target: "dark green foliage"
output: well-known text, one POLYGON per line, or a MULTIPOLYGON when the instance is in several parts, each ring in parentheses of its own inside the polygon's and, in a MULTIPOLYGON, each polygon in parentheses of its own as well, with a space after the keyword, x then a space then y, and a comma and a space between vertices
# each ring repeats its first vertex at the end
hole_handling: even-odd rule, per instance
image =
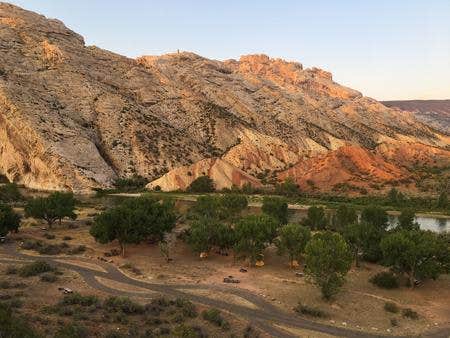
POLYGON ((392 313, 399 313, 400 311, 400 309, 398 305, 392 302, 386 302, 384 305, 385 312, 386 311, 392 313))
POLYGON ((200 176, 194 180, 189 186, 187 189, 188 192, 199 193, 210 193, 215 191, 215 185, 213 180, 208 176, 200 176))
POLYGON ((389 192, 387 196, 387 200, 390 205, 395 206, 403 205, 404 204, 406 200, 404 195, 395 188, 393 187, 389 192))
POLYGON ((46 197, 37 197, 29 200, 25 208, 25 213, 26 217, 31 217, 45 220, 50 228, 57 219, 60 223, 62 219, 67 217, 72 219, 76 219, 76 214, 74 213, 75 207, 75 202, 76 202, 72 193, 55 192, 46 197))
POLYGON ((275 193, 279 195, 282 195, 290 197, 296 196, 300 194, 300 190, 298 185, 295 182, 292 177, 288 177, 282 183, 276 184, 275 189, 275 193))
POLYGON ((383 271, 385 272, 380 272, 371 277, 369 281, 380 288, 389 289, 399 288, 398 280, 397 276, 393 273, 389 271, 383 271))
POLYGON ((248 201, 246 196, 238 194, 228 194, 226 195, 220 196, 220 203, 222 210, 222 218, 230 220, 234 220, 238 219, 242 212, 242 211, 246 209, 248 205, 248 201))
POLYGON ((337 233, 327 231, 322 233, 318 233, 314 235, 307 245, 305 251, 306 273, 311 276, 315 284, 321 288, 322 295, 326 299, 330 299, 338 290, 343 284, 345 280, 345 276, 351 267, 352 257, 350 249, 343 238, 337 233))
POLYGON ((134 302, 128 298, 124 297, 110 297, 104 301, 104 307, 110 311, 115 312, 121 312, 125 314, 130 315, 141 314, 145 312, 145 307, 140 304, 134 302))
POLYGON ((222 317, 221 313, 218 309, 212 308, 202 312, 202 317, 207 321, 215 325, 220 327, 225 330, 229 330, 230 328, 230 324, 222 317))
POLYGON ((176 327, 175 328, 172 333, 174 337, 189 338, 205 338, 209 336, 207 334, 203 332, 202 328, 197 326, 188 326, 183 324, 176 327))
POLYGON ((51 272, 55 271, 57 269, 44 261, 34 261, 36 262, 29 263, 21 267, 18 272, 21 277, 29 277, 38 275, 42 273, 51 272))
POLYGON ((262 209, 263 213, 267 214, 277 220, 279 224, 287 224, 288 220, 288 206, 287 202, 284 198, 276 197, 264 197, 263 200, 262 209))
POLYGON ((407 308, 402 310, 402 315, 407 318, 415 320, 419 319, 419 316, 417 312, 409 308, 407 308))
POLYGON ((409 279, 410 287, 414 286, 415 279, 424 279, 431 278, 436 279, 441 273, 447 273, 450 260, 450 247, 447 241, 440 236, 429 231, 419 230, 399 230, 385 237, 380 244, 385 263, 397 272, 406 274, 409 279))
POLYGON ((323 207, 319 207, 313 206, 309 208, 308 209, 307 214, 307 218, 303 219, 303 224, 309 227, 313 230, 322 230, 326 228, 328 223, 328 221, 325 215, 325 211, 323 207))
POLYGON ((131 191, 138 191, 144 189, 148 182, 149 181, 141 176, 132 176, 134 177, 126 178, 121 178, 117 179, 114 183, 115 188, 120 191, 130 192, 131 191))
POLYGON ((137 198, 131 198, 124 201, 119 205, 108 210, 95 217, 94 225, 90 228, 90 233, 99 243, 108 243, 114 240, 118 240, 122 250, 122 255, 125 255, 125 245, 132 243, 139 243, 148 238, 158 241, 162 241, 166 233, 170 232, 175 225, 176 219, 173 202, 166 200, 161 202, 157 199, 150 197, 144 196, 137 198))
POLYGON ((11 308, 5 304, 0 303, 0 336, 7 338, 36 338, 40 336, 29 326, 27 321, 13 314, 13 312, 11 308))
POLYGON ((348 205, 340 205, 333 216, 332 221, 332 226, 333 230, 341 232, 347 225, 356 223, 358 219, 356 211, 352 208, 347 206, 348 205))
POLYGON ((0 236, 6 236, 9 232, 14 231, 18 231, 20 224, 20 216, 8 205, 4 204, 0 201, 0 236))
POLYGON ((71 323, 65 325, 59 329, 56 333, 55 338, 84 338, 89 336, 89 331, 83 326, 77 323, 71 323))
POLYGON ((293 260, 299 260, 311 236, 311 233, 309 228, 302 226, 298 224, 286 224, 279 229, 279 238, 275 242, 278 249, 278 254, 283 255, 287 254, 292 268, 293 264, 293 260))
POLYGON ((268 244, 272 242, 276 235, 277 227, 277 221, 272 217, 265 215, 250 215, 241 219, 235 226, 235 240, 236 240, 234 248, 236 252, 241 256, 249 259, 251 265, 254 265, 256 261, 261 258, 264 250, 268 244))
POLYGON ((415 220, 415 211, 412 209, 403 209, 401 213, 398 217, 398 222, 397 227, 398 229, 411 230, 419 230, 419 225, 415 220))
POLYGON ((364 227, 363 232, 363 240, 362 244, 363 252, 363 258, 368 261, 373 262, 379 262, 382 258, 382 252, 380 246, 381 241, 386 234, 386 230, 388 226, 388 216, 385 210, 375 206, 369 206, 362 211, 361 218, 361 223, 364 227))
POLYGON ((359 267, 359 256, 363 249, 363 243, 365 243, 366 235, 367 228, 373 227, 364 222, 359 223, 355 222, 356 223, 348 223, 343 226, 341 232, 343 236, 350 248, 353 254, 354 259, 357 267, 359 267))
POLYGON ((0 202, 8 203, 15 202, 23 200, 23 197, 19 190, 17 185, 14 183, 7 183, 1 186, 0 187, 0 202))
POLYGON ((317 318, 324 318, 328 317, 328 314, 322 310, 318 308, 299 303, 294 309, 296 312, 305 315, 317 318))
POLYGON ((234 243, 234 232, 232 228, 226 224, 220 222, 215 219, 202 218, 193 222, 191 226, 187 240, 192 249, 196 252, 206 252, 210 251, 212 247, 216 246, 222 250, 230 249, 234 243))
POLYGON ((248 202, 246 196, 237 194, 227 194, 219 196, 199 196, 195 204, 190 210, 190 214, 197 219, 205 218, 231 222, 238 219, 243 210, 247 208, 248 202))

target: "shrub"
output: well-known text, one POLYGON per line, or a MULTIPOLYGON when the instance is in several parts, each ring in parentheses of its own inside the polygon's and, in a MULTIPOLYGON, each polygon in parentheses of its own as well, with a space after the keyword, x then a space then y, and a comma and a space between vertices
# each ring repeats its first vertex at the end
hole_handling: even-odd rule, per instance
POLYGON ((393 313, 397 313, 401 310, 400 309, 395 303, 391 302, 386 302, 384 305, 384 307, 385 311, 393 313))
POLYGON ((86 247, 84 245, 80 245, 75 247, 74 247, 70 249, 69 249, 67 253, 70 255, 74 255, 82 253, 86 251, 86 247))
POLYGON ((403 309, 402 314, 405 318, 414 319, 412 320, 417 320, 419 317, 418 313, 413 310, 410 308, 405 308, 407 309, 403 309))
POLYGON ((22 244, 21 247, 22 249, 27 250, 37 250, 42 246, 42 242, 40 241, 29 240, 25 240, 22 244))
POLYGON ((196 308, 194 304, 188 300, 181 298, 177 298, 175 301, 175 305, 183 310, 182 311, 183 316, 193 318, 197 317, 198 314, 196 308))
POLYGON ((63 239, 65 241, 69 241, 73 239, 72 237, 68 236, 64 236, 63 239))
POLYGON ((70 323, 72 324, 67 324, 59 329, 56 334, 54 338, 82 338, 90 336, 88 331, 85 327, 75 323, 70 323))
POLYGON ((122 312, 126 314, 141 314, 144 312, 145 308, 141 305, 137 303, 134 302, 128 298, 124 297, 110 297, 104 301, 104 306, 107 308, 112 311, 117 312, 122 312))
POLYGON ((63 248, 62 247, 60 244, 45 244, 41 246, 37 248, 37 250, 39 254, 48 255, 57 255, 61 253, 63 248))
POLYGON ((45 237, 47 239, 52 240, 50 239, 55 239, 55 235, 54 234, 46 233, 48 232, 44 233, 43 237, 45 237))
POLYGON ((310 306, 299 303, 294 309, 296 312, 301 314, 313 317, 320 318, 324 318, 328 317, 328 314, 325 312, 315 307, 310 306))
POLYGON ((45 282, 52 283, 56 282, 58 278, 57 277, 55 274, 51 273, 45 273, 41 275, 40 279, 45 282))
POLYGON ((398 320, 395 318, 391 318, 390 321, 391 326, 393 327, 397 327, 399 324, 398 325, 398 320))
POLYGON ((396 276, 396 275, 391 272, 387 271, 383 272, 378 273, 372 277, 371 277, 369 281, 375 285, 381 288, 390 289, 398 288, 399 287, 398 280, 396 276))
POLYGON ((0 303, 0 319, 1 333, 2 337, 21 337, 32 338, 39 337, 33 330, 29 325, 28 322, 19 317, 16 316, 8 305, 0 303))
POLYGON ((200 176, 194 180, 189 186, 187 189, 188 192, 199 193, 208 193, 213 192, 215 191, 215 187, 214 182, 210 177, 206 176, 200 176))
POLYGON ((209 336, 205 333, 204 333, 201 327, 195 326, 179 325, 172 332, 174 337, 191 338, 205 338, 209 336))
POLYGON ((79 293, 75 292, 75 293, 65 295, 63 299, 60 302, 61 305, 73 305, 90 306, 97 305, 99 301, 97 297, 93 295, 90 295, 84 296, 79 293))
POLYGON ((36 261, 25 265, 21 267, 19 271, 19 275, 22 277, 27 277, 34 276, 38 275, 42 273, 55 271, 57 269, 44 261, 36 261))
POLYGON ((217 309, 213 308, 212 309, 204 310, 202 314, 203 319, 211 323, 224 329, 224 330, 228 330, 230 328, 230 324, 221 316, 221 312, 217 309))

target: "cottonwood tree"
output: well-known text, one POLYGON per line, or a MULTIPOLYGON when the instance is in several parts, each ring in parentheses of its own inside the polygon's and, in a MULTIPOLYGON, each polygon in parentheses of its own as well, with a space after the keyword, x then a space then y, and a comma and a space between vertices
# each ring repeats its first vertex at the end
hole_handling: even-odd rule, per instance
POLYGON ((17 185, 14 183, 7 183, 1 186, 0 187, 0 201, 4 202, 6 203, 19 201, 23 199, 23 197, 19 190, 17 185))
POLYGON ((279 229, 279 236, 275 242, 278 249, 278 254, 283 255, 288 255, 291 269, 292 269, 294 260, 299 260, 307 244, 310 239, 311 235, 310 229, 299 224, 295 224, 291 223, 283 226, 279 229))
POLYGON ((215 191, 215 185, 213 180, 208 176, 199 176, 188 186, 187 190, 188 192, 199 193, 210 193, 215 191))
POLYGON ((411 230, 418 230, 420 225, 416 222, 415 217, 415 211, 412 209, 404 209, 398 217, 398 221, 397 226, 398 229, 411 230))
POLYGON ((383 253, 384 262, 396 272, 408 275, 410 287, 414 287, 415 279, 426 279, 430 278, 435 279, 441 274, 450 272, 448 270, 450 262, 450 247, 448 241, 434 233, 430 231, 418 230, 406 230, 402 229, 386 236, 381 242, 381 249, 383 253))
POLYGON ((439 196, 437 204, 438 208, 444 209, 449 207, 449 202, 448 197, 446 191, 442 191, 439 196))
POLYGON ((292 177, 287 177, 282 183, 276 184, 275 189, 276 194, 283 195, 290 197, 297 196, 300 194, 300 190, 298 184, 297 185, 292 177))
POLYGON ((336 294, 345 281, 345 277, 351 266, 352 258, 351 252, 347 244, 340 234, 329 231, 315 234, 306 246, 305 253, 306 272, 312 279, 317 286, 320 287, 322 294, 325 299, 329 299, 336 294))
POLYGON ((271 216, 277 220, 279 224, 287 224, 288 220, 288 204, 284 198, 276 197, 264 197, 263 200, 262 209, 263 213, 267 214, 267 215, 271 216))
POLYGON ((313 206, 309 208, 308 207, 307 216, 303 221, 303 224, 309 227, 314 230, 322 230, 326 228, 328 223, 328 221, 326 217, 324 207, 319 207, 313 206))
POLYGON ((13 232, 17 232, 19 228, 21 219, 19 215, 8 205, 4 204, 0 202, 0 236, 5 236, 10 232, 15 231, 13 232))
POLYGON ((381 239, 387 234, 387 229, 389 225, 387 212, 378 206, 369 206, 364 209, 361 214, 361 222, 364 226, 364 233, 362 245, 363 249, 363 257, 366 261, 373 262, 379 262, 382 258, 382 252, 380 246, 381 239))
POLYGON ((121 248, 122 256, 125 256, 126 244, 137 244, 147 239, 151 239, 158 242, 164 241, 165 234, 169 233, 175 225, 176 219, 173 202, 167 200, 161 201, 155 198, 144 196, 145 197, 134 198, 126 200, 121 204, 103 212, 95 218, 94 223, 90 230, 90 234, 99 242, 103 244, 117 240, 121 248))
POLYGON ((358 221, 358 217, 356 212, 354 208, 349 207, 346 205, 340 205, 333 216, 332 221, 333 230, 338 231, 338 232, 345 228, 347 225, 356 223, 358 221))
POLYGON ((234 249, 237 254, 244 258, 248 258, 252 267, 258 259, 262 256, 264 250, 268 244, 272 242, 276 234, 278 222, 272 217, 262 214, 264 215, 250 215, 242 218, 235 226, 235 241, 234 249))
POLYGON ((75 199, 73 193, 69 192, 66 193, 62 192, 55 192, 46 197, 38 197, 30 199, 25 207, 25 213, 26 217, 32 217, 38 219, 42 219, 46 221, 50 229, 51 229, 55 221, 59 220, 61 224, 62 219, 67 217, 72 219, 76 219, 76 214, 74 213, 76 200, 75 199))
POLYGON ((366 239, 366 233, 371 232, 370 228, 374 226, 365 222, 357 223, 359 222, 353 222, 355 223, 350 223, 346 225, 342 228, 341 233, 343 237, 349 246, 353 254, 354 259, 356 267, 360 266, 359 260, 359 256, 363 251, 364 246, 363 245, 366 239))

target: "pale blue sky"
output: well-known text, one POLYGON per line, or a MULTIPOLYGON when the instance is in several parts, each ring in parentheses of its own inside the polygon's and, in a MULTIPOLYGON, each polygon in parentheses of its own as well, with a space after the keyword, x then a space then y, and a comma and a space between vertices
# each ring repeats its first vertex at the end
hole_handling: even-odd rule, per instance
POLYGON ((411 99, 450 98, 450 0, 272 0, 226 0, 220 1, 208 0, 120 1, 106 0, 9 0, 14 4, 63 21, 69 27, 84 36, 87 44, 93 45, 132 57, 147 54, 161 54, 181 50, 192 51, 206 57, 217 59, 239 58, 243 54, 264 53, 270 56, 299 61, 308 67, 315 66, 331 71, 336 81, 362 91, 365 95, 380 99, 411 99))

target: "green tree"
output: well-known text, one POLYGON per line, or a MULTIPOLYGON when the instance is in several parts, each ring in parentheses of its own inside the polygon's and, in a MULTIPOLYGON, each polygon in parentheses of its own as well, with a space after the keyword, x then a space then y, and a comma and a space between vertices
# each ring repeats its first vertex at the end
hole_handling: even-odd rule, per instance
POLYGON ((283 255, 287 254, 288 255, 291 268, 293 267, 293 260, 299 260, 307 244, 310 239, 311 235, 310 228, 302 226, 298 224, 286 224, 279 229, 279 237, 275 243, 278 249, 278 254, 283 255))
POLYGON ((46 197, 37 197, 29 200, 25 208, 25 213, 26 217, 31 217, 45 220, 51 229, 53 224, 57 219, 61 224, 61 220, 66 217, 74 219, 78 216, 74 213, 75 207, 75 200, 72 192, 67 193, 61 192, 55 192, 46 197))
POLYGON ((359 223, 355 222, 353 223, 349 223, 344 226, 342 230, 342 235, 352 251, 356 266, 358 267, 360 266, 359 261, 359 257, 364 248, 363 245, 366 240, 366 233, 373 225, 368 224, 364 222, 359 223))
POLYGON ((389 220, 386 211, 381 208, 377 206, 369 206, 364 209, 363 210, 361 214, 361 220, 369 223, 372 224, 378 228, 384 230, 386 230, 389 224, 388 221, 389 220))
POLYGON ((20 225, 20 216, 8 205, 4 204, 0 202, 0 236, 6 236, 8 233, 12 231, 17 232, 18 229, 20 225))
POLYGON ((442 191, 439 196, 437 204, 438 208, 442 209, 446 209, 449 205, 448 197, 446 191, 442 191))
POLYGON ((215 191, 215 185, 213 180, 208 176, 200 176, 194 180, 189 186, 187 189, 188 192, 199 193, 210 193, 215 191))
POLYGON ((388 191, 387 198, 388 202, 392 205, 397 205, 398 203, 398 195, 399 193, 397 189, 393 187, 389 192, 388 191))
POLYGON ((277 226, 277 221, 272 217, 262 214, 264 215, 250 215, 242 218, 235 226, 235 241, 234 249, 239 255, 250 260, 250 264, 254 265, 257 259, 261 257, 265 248, 273 239, 276 234, 277 226))
POLYGON ((326 228, 328 222, 326 217, 324 208, 322 207, 311 206, 308 210, 307 213, 307 217, 303 220, 303 224, 309 227, 314 230, 322 230, 326 228))
POLYGON ((0 201, 7 203, 19 201, 23 199, 23 197, 19 190, 17 185, 14 183, 7 183, 1 186, 0 187, 0 201))
POLYGON ((276 184, 275 189, 276 194, 280 195, 284 195, 290 197, 297 196, 300 194, 300 190, 298 184, 297 185, 292 177, 287 177, 282 183, 276 184))
POLYGON ((11 308, 4 303, 0 303, 0 336, 7 338, 36 338, 40 337, 32 328, 29 324, 29 321, 22 318, 14 314, 11 308))
POLYGON ((346 227, 347 225, 352 224, 357 222, 358 218, 356 211, 352 208, 347 206, 348 205, 340 205, 333 216, 332 221, 333 230, 338 231, 340 231, 346 227))
POLYGON ((161 202, 155 198, 144 196, 137 198, 131 198, 126 200, 121 204, 103 212, 95 218, 93 226, 91 227, 90 234, 99 242, 103 244, 116 240, 118 241, 122 251, 122 256, 125 256, 125 248, 126 244, 137 244, 146 239, 150 239, 160 242, 164 240, 165 234, 171 231, 175 225, 176 219, 173 202, 166 200, 161 202))
POLYGON ((328 231, 315 234, 308 243, 305 250, 306 273, 311 276, 315 284, 320 287, 322 294, 325 299, 329 299, 336 294, 345 281, 345 276, 351 267, 352 259, 351 251, 345 241, 340 234, 328 231))
POLYGON ((414 287, 415 279, 424 279, 431 278, 436 279, 441 273, 447 273, 450 260, 450 246, 436 234, 429 231, 417 230, 406 230, 402 229, 392 233, 384 238, 381 242, 381 249, 383 253, 384 262, 396 272, 406 274, 409 280, 410 286, 414 287))
POLYGON ((288 220, 288 204, 284 198, 276 197, 264 197, 263 200, 262 209, 263 213, 273 217, 281 224, 287 224, 288 220))
POLYGON ((415 211, 412 209, 403 209, 401 213, 398 217, 398 221, 397 228, 401 229, 410 230, 417 230, 419 229, 419 225, 415 220, 415 211))
POLYGON ((209 252, 213 246, 215 241, 215 229, 219 223, 217 220, 206 218, 201 218, 201 219, 194 221, 191 225, 189 232, 188 239, 188 243, 194 251, 199 253, 204 252, 209 252))
POLYGON ((197 199, 195 204, 190 208, 189 212, 194 219, 206 218, 213 219, 211 218, 218 219, 222 219, 222 210, 221 201, 217 196, 207 195, 205 196, 199 196, 197 199))
POLYGON ((229 194, 220 196, 220 205, 222 209, 222 217, 230 220, 234 220, 240 217, 242 211, 246 209, 248 205, 248 201, 246 196, 238 194, 229 194))

